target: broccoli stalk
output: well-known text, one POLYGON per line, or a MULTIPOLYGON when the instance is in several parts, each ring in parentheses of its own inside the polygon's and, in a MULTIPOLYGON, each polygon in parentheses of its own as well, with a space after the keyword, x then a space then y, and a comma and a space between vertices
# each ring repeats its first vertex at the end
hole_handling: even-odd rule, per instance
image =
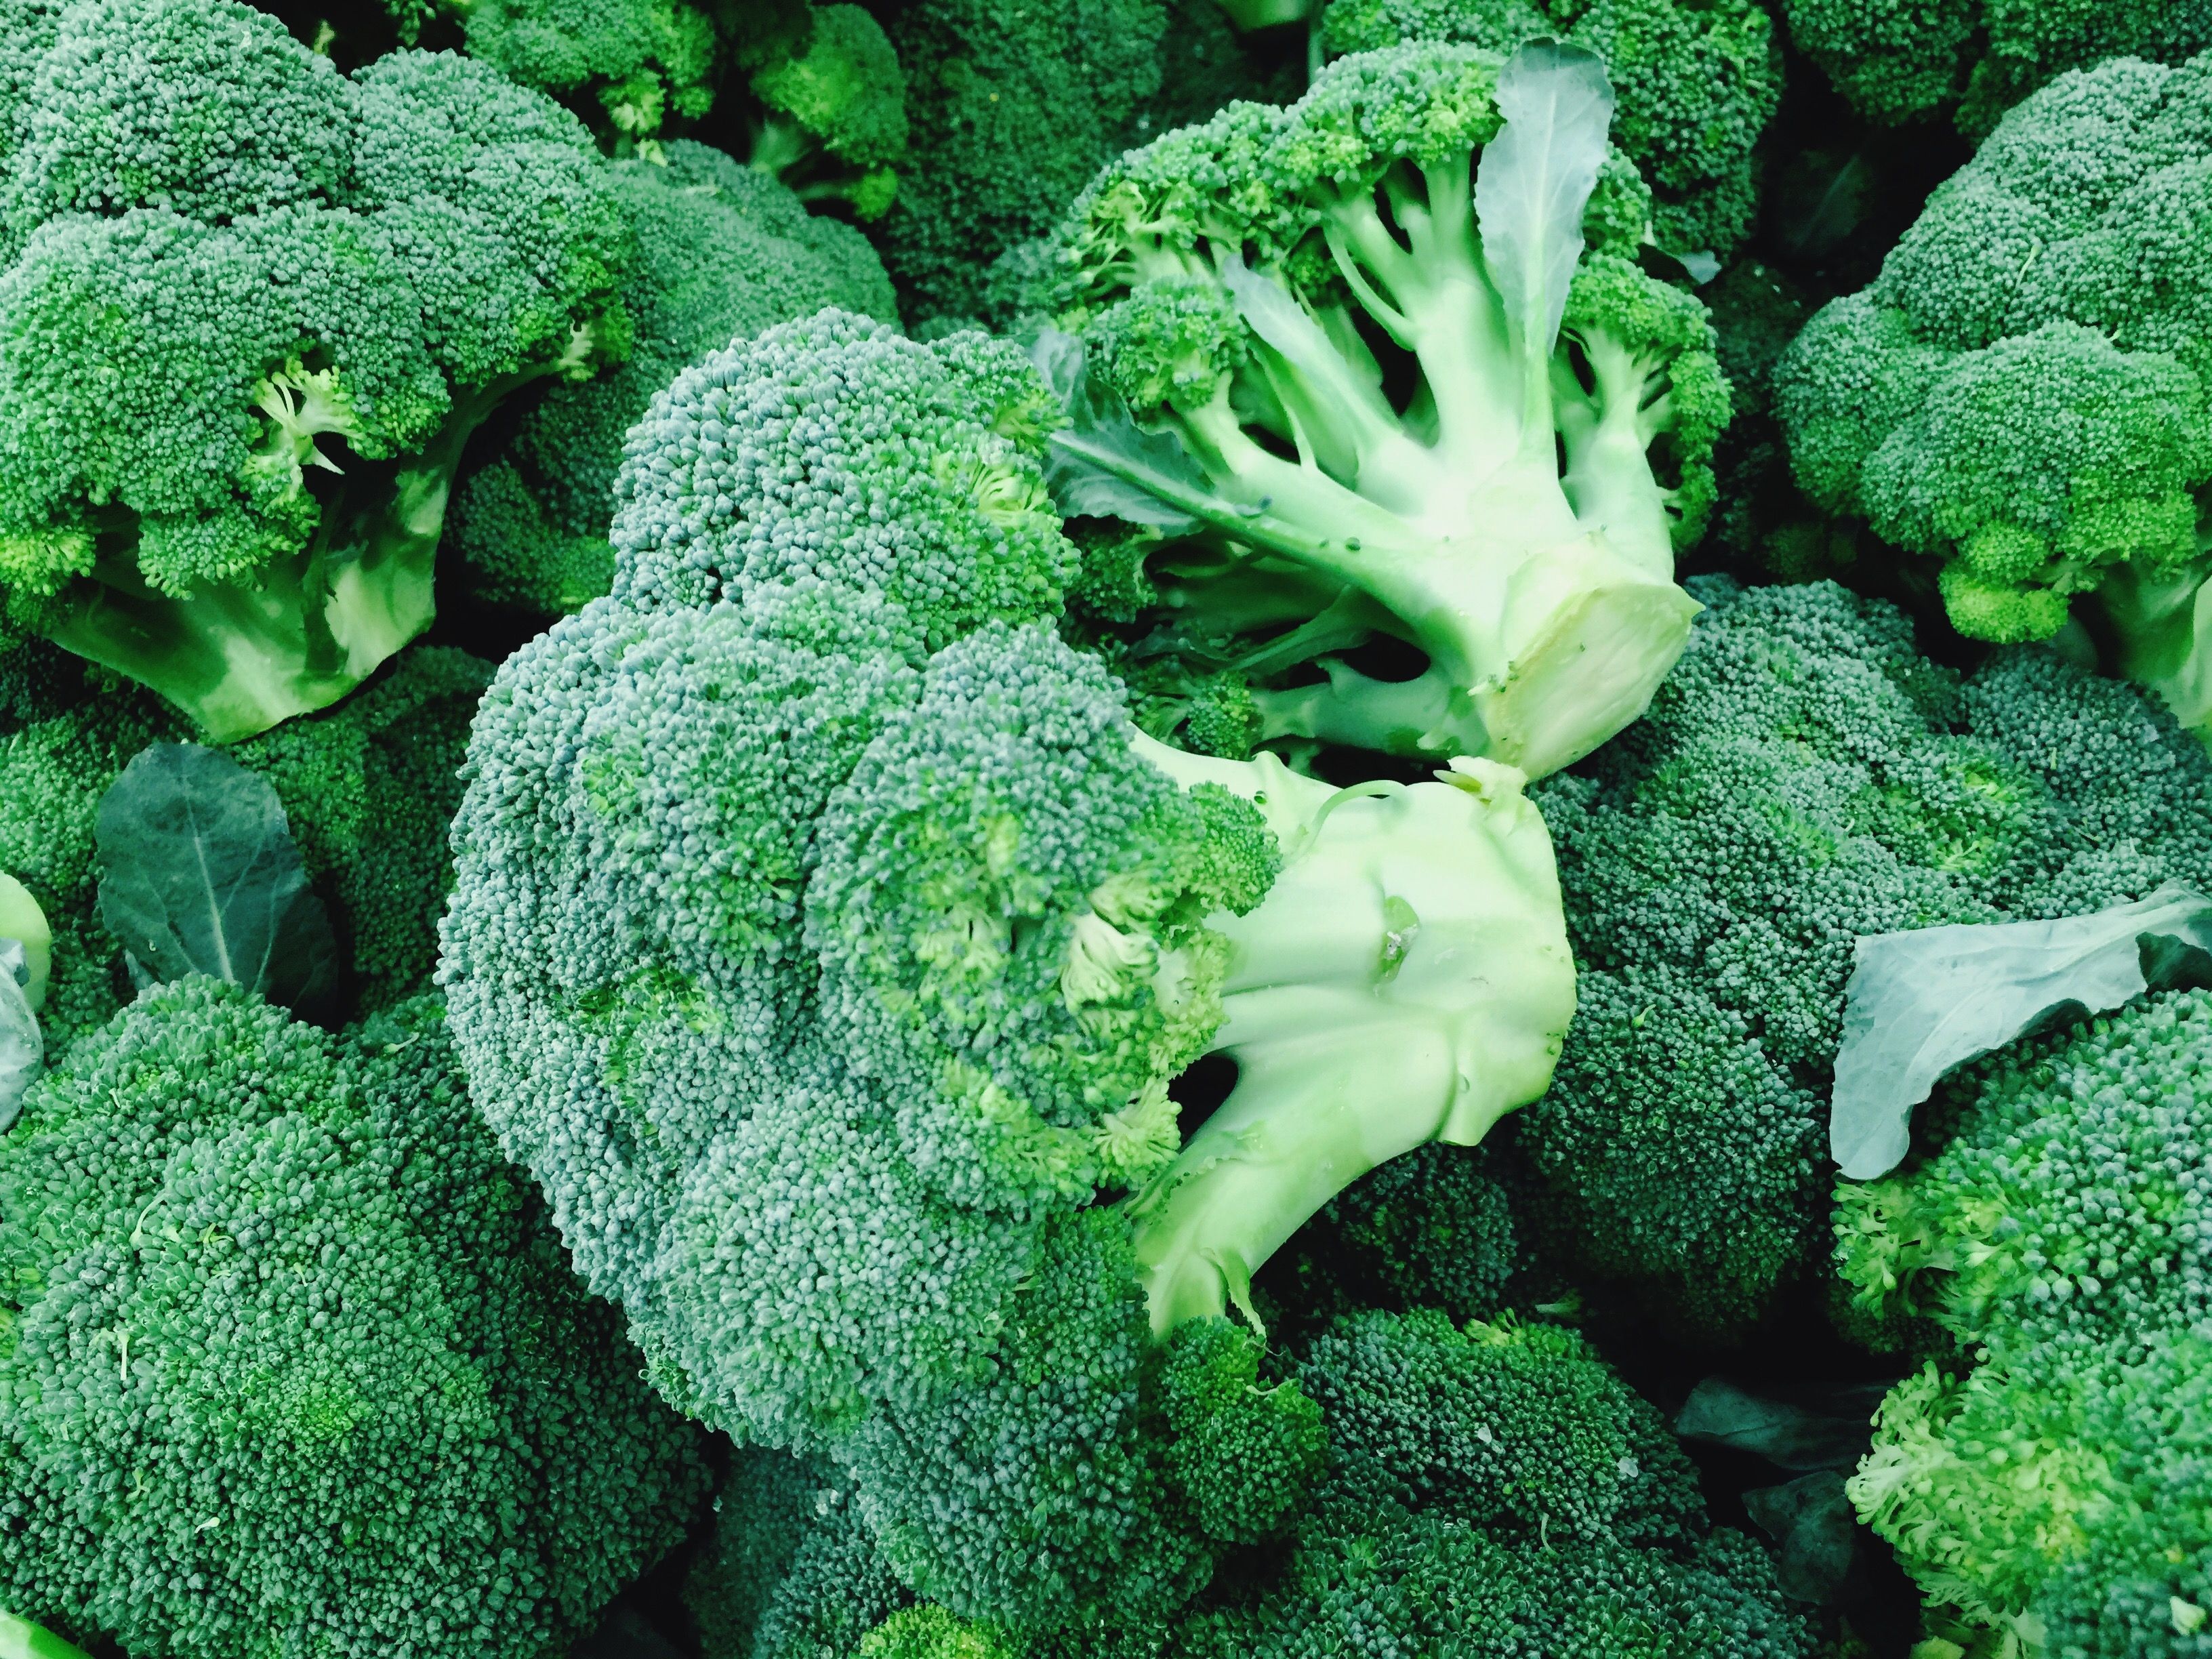
POLYGON ((1342 59, 1279 119, 1239 109, 1127 159, 1092 188, 1064 237, 1093 368, 1071 429, 1054 434, 1064 506, 1142 514, 1212 532, 1371 602, 1379 627, 1424 649, 1479 720, 1482 751, 1539 775, 1578 758, 1638 715, 1682 648, 1696 605, 1672 581, 1674 544, 1696 532, 1711 489, 1705 457, 1727 408, 1701 309, 1607 252, 1583 262, 1583 226, 1606 167, 1612 94, 1595 58, 1546 43, 1505 63, 1471 48, 1417 46, 1342 59), (1410 356, 1419 388, 1401 409, 1388 393, 1369 338, 1390 341, 1410 356), (1189 201, 1200 161, 1232 177, 1218 200, 1189 201), (1270 180, 1270 217, 1242 211, 1248 171, 1270 180), (1652 454, 1663 434, 1684 461, 1677 483, 1662 483, 1652 454), (1143 423, 1115 418, 1115 397, 1143 423))
POLYGON ((1249 1276, 1322 1206, 1370 1170, 1431 1140, 1474 1146, 1503 1115, 1544 1091, 1572 1008, 1573 963, 1558 934, 1559 895, 1548 836, 1510 769, 1463 759, 1436 783, 1374 783, 1339 790, 1292 773, 1271 754, 1246 763, 1190 756, 1139 735, 1136 750, 1183 787, 1212 782, 1260 806, 1284 854, 1284 869, 1261 904, 1241 916, 1216 915, 1208 924, 1230 946, 1219 995, 1224 1015, 1212 1045, 1237 1063, 1236 1088, 1130 1206, 1155 1332, 1237 1308, 1257 1323, 1249 1296, 1249 1276))
POLYGON ((2097 597, 2120 642, 2117 665, 2122 673, 2158 694, 2172 709, 2178 721, 2212 747, 2212 582, 2203 564, 2174 571, 2124 564, 2109 574, 2097 597))

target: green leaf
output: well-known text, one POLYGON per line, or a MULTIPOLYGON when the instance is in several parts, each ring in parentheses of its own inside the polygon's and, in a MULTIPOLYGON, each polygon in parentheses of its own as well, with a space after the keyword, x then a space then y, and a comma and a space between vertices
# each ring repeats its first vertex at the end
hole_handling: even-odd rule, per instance
POLYGON ((1832 1103, 1831 1153, 1849 1179, 1871 1179, 1895 1167, 1908 1149, 1911 1113, 1947 1072, 2033 1031, 2061 1010, 2108 1011, 2157 986, 2205 975, 2212 959, 2212 900, 2172 884, 2143 900, 2078 917, 2001 924, 1945 926, 1860 939, 1849 984, 1832 1103))
POLYGON ((1500 73, 1495 100, 1505 125, 1484 149, 1477 168, 1474 196, 1484 258, 1529 363, 1538 366, 1547 359, 1556 341, 1576 264, 1584 246, 1583 216, 1605 156, 1614 97, 1601 61, 1585 49, 1536 40, 1516 49, 1500 73))
POLYGON ((1757 1395, 1722 1376, 1709 1376, 1698 1383, 1682 1406, 1673 1427, 1680 1437, 1747 1451, 1791 1471, 1844 1469, 1854 1468, 1871 1443, 1871 1415, 1887 1391, 1885 1384, 1847 1388, 1810 1406, 1757 1395))
POLYGON ((0 1659, 89 1659, 82 1650, 42 1629, 3 1610, 0 1610, 0 1659))
POLYGON ((100 801, 95 825, 101 920, 141 968, 161 981, 200 972, 255 990, 273 1001, 297 1008, 332 989, 338 959, 329 918, 307 883, 281 805, 270 784, 223 753, 196 744, 157 744, 137 755, 100 801))
POLYGON ((0 940, 15 939, 24 946, 27 971, 27 991, 30 1009, 35 1013, 43 1008, 51 966, 52 929, 37 901, 19 881, 0 872, 0 940))
POLYGON ((1846 1492, 1845 1475, 1837 1471, 1822 1471, 1778 1486, 1747 1491, 1742 1497, 1750 1519, 1773 1539, 1777 1547, 1777 1583, 1785 1597, 1820 1606, 1836 1601, 1852 1564, 1857 1533, 1856 1515, 1846 1492))
POLYGON ((1192 497, 1210 497, 1212 486, 1200 465, 1172 431, 1151 432, 1139 427, 1121 399, 1088 372, 1083 343, 1065 332, 1045 331, 1032 346, 1031 357, 1054 397, 1069 417, 1069 424, 1049 435, 1043 465, 1047 484, 1062 516, 1113 518, 1180 535, 1198 528, 1212 516, 1188 510, 1192 497))

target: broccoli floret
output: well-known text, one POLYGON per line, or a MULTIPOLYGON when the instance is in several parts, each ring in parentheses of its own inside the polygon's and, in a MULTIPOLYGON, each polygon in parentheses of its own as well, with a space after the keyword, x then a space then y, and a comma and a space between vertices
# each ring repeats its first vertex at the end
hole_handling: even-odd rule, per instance
POLYGON ((738 1451, 716 1502, 714 1527, 684 1583, 684 1600, 696 1623, 703 1659, 845 1659, 878 1624, 912 1603, 912 1593, 896 1578, 860 1518, 850 1476, 822 1461, 759 1448, 738 1451))
MULTIPOLYGON (((450 647, 420 646, 406 649, 366 690, 334 708, 285 725, 228 751, 244 766, 268 779, 281 801, 307 872, 339 924, 362 1009, 380 1008, 426 988, 435 963, 435 926, 452 875, 445 831, 461 796, 459 772, 477 699, 489 677, 489 665, 450 647)), ((17 878, 39 902, 53 927, 52 1001, 41 1018, 51 1048, 105 1023, 131 993, 121 948, 98 915, 95 819, 100 800, 131 759, 150 743, 185 739, 183 726, 157 701, 134 689, 93 690, 79 678, 33 700, 21 725, 0 711, 0 871, 17 878)))
POLYGON ((1413 725, 1402 692, 1334 669, 1295 716, 1311 734, 1393 743, 1410 732, 1414 754, 1486 753, 1539 775, 1579 757, 1638 714, 1682 646, 1695 605, 1672 581, 1675 549, 1695 540, 1711 505, 1711 448, 1729 410, 1704 307, 1624 257, 1643 229, 1649 196, 1604 137, 1613 98, 1596 59, 1576 48, 1527 47, 1509 61, 1473 46, 1416 44, 1339 58, 1289 111, 1243 104, 1121 158, 1085 191, 1059 235, 1064 325, 1082 331, 1090 364, 1073 428, 1052 441, 1064 500, 1112 495, 1115 512, 1159 512, 1230 545, 1217 571, 1182 573, 1167 600, 1186 628, 1221 635, 1297 624, 1234 665, 1278 672, 1390 633, 1425 652, 1438 678, 1416 694, 1433 725, 1413 725), (1101 395, 1125 403, 1139 426, 1098 417, 1101 395), (1540 173, 1571 187, 1522 191, 1540 173), (1572 118, 1536 120, 1557 99, 1572 118))
POLYGON ((878 240, 910 321, 1003 324, 1030 299, 1023 249, 1044 236, 1099 167, 1125 148, 1170 126, 1203 118, 1234 98, 1263 95, 1263 84, 1212 11, 1211 0, 1099 0, 1082 7, 1029 4, 1025 0, 915 0, 890 22, 891 38, 908 81, 911 142, 896 199, 878 226, 878 240))
POLYGON ((474 1117, 455 1067, 441 1005, 425 999, 334 1040, 236 988, 198 976, 152 989, 35 1085, 0 1150, 0 1259, 9 1263, 0 1382, 11 1405, 0 1431, 0 1494, 10 1519, 11 1547, 0 1557, 0 1600, 76 1636, 111 1635, 132 1651, 213 1659, 267 1652, 466 1651, 536 1659, 584 1630, 618 1588, 678 1539, 706 1485, 693 1431, 647 1392, 612 1310, 586 1299, 542 1220, 542 1207, 474 1117))
POLYGON ((1264 1383, 1248 1313, 1249 1273, 1348 1180, 1431 1139, 1469 1143, 1544 1087, 1572 996, 1546 838, 1510 769, 1468 760, 1439 782, 1334 790, 1281 767, 1184 756, 1139 734, 1110 678, 1053 632, 1069 554, 1039 472, 1041 384, 1018 353, 972 334, 924 346, 830 313, 779 328, 686 371, 634 435, 620 489, 616 589, 510 658, 477 717, 442 969, 481 1106, 510 1152, 539 1176, 586 1279, 621 1299, 665 1392, 698 1415, 762 1441, 824 1451, 854 1474, 860 1515, 903 1582, 962 1617, 1079 1637, 1132 1605, 1171 1613, 1225 1547, 1290 1518, 1314 1447, 1310 1414, 1264 1383), (1209 1050, 1236 1060, 1237 1087, 1186 1139, 1170 1085, 1209 1050))
POLYGON ((893 322, 893 296, 876 255, 853 228, 811 215, 782 185, 705 146, 679 140, 665 146, 665 164, 617 162, 609 180, 637 243, 638 258, 620 293, 635 331, 629 358, 621 365, 582 384, 555 384, 522 418, 510 442, 461 482, 447 527, 448 546, 464 561, 466 578, 483 597, 543 615, 567 614, 609 589, 615 556, 606 537, 625 434, 684 366, 775 323, 833 307, 893 322))
POLYGON ((1966 681, 1919 658, 1902 615, 1827 584, 1748 590, 1702 578, 1692 586, 1711 605, 1645 721, 1536 794, 1557 838, 1570 932, 1581 968, 1578 1009, 1550 1094, 1519 1118, 1516 1138, 1551 1191, 1548 1228, 1592 1271, 1638 1285, 1681 1323, 1712 1333, 1756 1319, 1800 1269, 1818 1235, 1827 1178, 1821 1124, 1856 939, 1936 924, 2070 915, 2145 895, 2169 879, 2201 886, 2212 873, 2212 762, 2138 690, 2073 667, 2039 647, 2001 653, 1966 681))
POLYGON ((897 1613, 863 1638, 856 1659, 1020 1659, 1020 1654, 994 1628, 963 1620, 937 1605, 927 1604, 897 1613))
POLYGON ((1862 1516, 1892 1543, 1929 1598, 1984 1627, 2028 1637, 2039 1651, 2073 1656, 2188 1652, 2202 1619, 2212 1531, 2201 1473, 2212 1446, 2212 1230, 2203 1150, 2212 1133, 2212 994, 2195 990, 2153 995, 2058 1035, 2019 1044, 1945 1085, 1926 1151, 1896 1176, 1837 1190, 1837 1263, 1861 1300, 1875 1311, 1924 1313, 1960 1340, 1958 1358, 1929 1365, 1894 1389, 1880 1412, 1875 1445, 1849 1488, 1862 1516))
POLYGON ((817 7, 804 48, 775 58, 753 75, 751 88, 766 116, 751 147, 749 163, 793 186, 804 199, 843 199, 863 221, 878 218, 889 207, 898 185, 895 165, 903 160, 908 138, 905 79, 894 50, 879 23, 859 5, 842 3, 817 7))
POLYGON ((1779 43, 1769 13, 1754 0, 1691 5, 1672 0, 1331 0, 1319 23, 1322 46, 1331 56, 1376 50, 1416 40, 1460 42, 1507 54, 1530 39, 1564 39, 1599 53, 1619 96, 1613 139, 1653 186, 1655 235, 1662 246, 1683 252, 1706 251, 1725 258, 1749 234, 1758 202, 1752 149, 1779 103, 1782 84, 1779 43))
POLYGON ((2207 564, 2195 526, 2211 472, 2212 276, 2199 229, 2212 220, 2212 154, 2196 117, 2212 59, 2171 70, 2127 58, 2061 76, 2010 112, 1968 165, 1938 189, 1869 289, 1820 310, 1778 366, 1776 405, 1799 483, 1822 510, 1862 517, 1893 547, 1941 559, 1940 586, 1953 626, 1972 638, 2003 641, 2051 638, 2080 607, 2118 635, 2112 665, 2163 693, 2188 726, 2212 719, 2212 664, 2197 618, 2207 564))
POLYGON ((0 128, 16 131, 0 172, 0 603, 11 622, 158 690, 216 740, 236 739, 339 699, 430 621, 433 559, 448 490, 467 436, 505 397, 535 380, 586 374, 629 332, 615 290, 627 238, 586 132, 555 105, 480 64, 446 54, 393 53, 344 78, 270 17, 227 0, 76 0, 54 17, 53 40, 0 111, 0 128))
POLYGON ((1328 1480, 1291 1551, 1217 1596, 1226 1604, 1194 1618, 1175 1651, 1194 1659, 1296 1659, 1349 1652, 1399 1659, 1439 1652, 1538 1653, 1563 1659, 1616 1659, 1623 1654, 1727 1654, 1746 1659, 1811 1659, 1816 1649, 1806 1621, 1781 1599, 1766 1555, 1741 1534, 1709 1529, 1687 1462, 1652 1407, 1632 1395, 1578 1337, 1553 1327, 1473 1324, 1462 1332, 1439 1316, 1368 1314, 1347 1319, 1315 1345, 1299 1375, 1327 1413, 1332 1451, 1328 1480))
POLYGON ((1795 43, 1826 74, 1856 112, 1871 121, 1893 125, 1949 112, 1969 136, 1984 136, 2012 106, 2065 70, 2086 68, 2106 58, 2133 56, 2175 64, 2212 45, 2212 14, 2197 0, 2102 0, 2094 5, 2053 0, 1780 0, 1782 14, 1795 43))

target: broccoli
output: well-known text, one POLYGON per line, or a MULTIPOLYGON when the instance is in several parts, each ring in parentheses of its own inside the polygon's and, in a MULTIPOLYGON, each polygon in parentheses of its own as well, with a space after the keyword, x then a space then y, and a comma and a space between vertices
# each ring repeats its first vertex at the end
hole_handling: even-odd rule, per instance
POLYGON ((2114 665, 2166 696, 2185 726, 2212 720, 2212 610, 2198 602, 2207 568, 2196 526, 2212 469, 2212 420, 2204 378, 2212 372, 2212 276, 2194 228, 2212 216, 2211 151, 2197 115, 2212 58, 2175 69, 2124 59, 2061 76, 2010 112, 1969 164, 1937 190, 1867 290, 1832 302, 1817 313, 1778 366, 1775 402, 1798 482, 1822 510, 1858 516, 1893 547, 1941 559, 1940 589, 1953 626, 1968 637, 2003 642, 2051 638, 2075 611, 2112 635, 2114 665))
POLYGON ((906 313, 918 325, 955 327, 982 319, 1003 325, 1034 299, 1037 245, 1095 173, 1125 148, 1168 127, 1204 118, 1235 98, 1266 95, 1267 79, 1230 35, 1211 0, 1095 0, 1080 6, 1030 4, 1024 0, 911 0, 890 23, 891 39, 908 82, 911 139, 897 197, 874 231, 906 313))
POLYGON ((1528 40, 1553 36, 1589 48, 1603 59, 1620 100, 1614 140, 1653 186, 1654 234, 1662 247, 1728 257, 1750 234, 1758 204, 1753 148, 1775 112, 1782 89, 1780 48, 1771 17, 1756 0, 1683 5, 1679 0, 1331 0, 1319 22, 1321 43, 1330 57, 1379 49, 1413 40, 1455 41, 1508 53, 1528 40))
POLYGON ((1887 125, 1915 121, 1951 111, 1960 130, 1977 138, 1989 133, 2008 108, 2063 71, 2091 66, 2106 58, 2132 56, 2175 64, 2212 46, 2212 11, 2199 0, 2101 0, 2094 5, 2061 0, 1780 0, 1782 12, 1795 44, 1824 71, 1856 112, 1869 120, 1887 125))
POLYGON ((0 1150, 0 1260, 7 1262, 0 1486, 12 1547, 0 1555, 0 1601, 75 1637, 112 1636, 131 1651, 207 1659, 286 1651, 356 1656, 448 1650, 538 1659, 586 1628, 619 1586, 678 1540, 706 1485, 694 1432, 644 1389, 611 1310, 587 1300, 566 1268, 536 1200, 471 1114, 439 1003, 420 1000, 334 1040, 228 983, 197 976, 152 989, 36 1083, 0 1150))
POLYGON ((1644 274, 1625 255, 1643 230, 1649 197, 1605 137, 1612 97, 1595 58, 1574 48, 1525 47, 1510 61, 1471 46, 1419 44, 1339 58, 1287 112, 1243 104, 1121 158, 1086 190, 1059 235, 1065 324, 1084 332, 1090 387, 1075 392, 1078 423, 1053 440, 1064 501, 1212 531, 1230 545, 1217 568, 1179 579, 1167 601, 1184 628, 1232 635, 1295 623, 1238 665, 1281 669, 1389 633, 1419 647, 1437 673, 1409 699, 1436 723, 1410 726, 1407 690, 1334 665, 1293 729, 1318 738, 1432 755, 1483 751, 1537 776, 1579 757, 1638 715, 1681 649, 1695 605, 1672 581, 1675 549, 1696 538, 1711 503, 1711 449, 1729 409, 1703 306, 1644 274), (1141 427, 1097 411, 1101 397, 1127 404, 1141 427))
POLYGON ((1544 1087, 1573 995, 1544 830, 1510 768, 1465 760, 1438 782, 1333 789, 1281 767, 1184 756, 1138 733, 1110 678, 1053 631, 1071 555, 1041 478, 1045 389, 1016 349, 970 333, 924 345, 829 313, 716 354, 680 376, 634 434, 617 491, 615 589, 516 653, 488 693, 472 738, 441 969, 477 1102, 510 1153, 538 1176, 586 1280, 621 1300, 665 1394, 714 1425, 830 1456, 852 1474, 860 1516, 903 1583, 960 1616, 1075 1640, 1127 1605, 1170 1612, 1203 1582, 1215 1553, 1286 1523, 1313 1461, 1312 1424, 1296 1390, 1263 1387, 1247 1285, 1268 1254, 1358 1173, 1431 1139, 1469 1143, 1544 1087), (1186 1139, 1171 1087, 1211 1050, 1237 1061, 1237 1087, 1186 1139))
POLYGON ((620 366, 583 384, 556 384, 522 417, 503 449, 480 462, 461 480, 447 526, 447 547, 462 561, 464 579, 483 597, 544 616, 567 614, 609 588, 614 556, 606 537, 625 432, 687 363, 777 321, 810 314, 827 305, 895 321, 893 297, 877 257, 853 228, 810 215, 782 185, 703 145, 677 140, 664 147, 665 164, 616 162, 609 179, 637 242, 638 259, 620 293, 635 331, 629 358, 620 366))
POLYGON ((2142 693, 2031 647, 2001 653, 1966 679, 1920 658, 1900 613, 1828 584, 1746 590, 1701 577, 1692 586, 1710 606, 1647 718, 1578 769, 1534 792, 1556 839, 1569 930, 1580 968, 1578 1006, 1550 1094, 1519 1116, 1516 1138, 1549 1191, 1537 1227, 1593 1273, 1636 1286, 1678 1323, 1708 1334, 1733 1332, 1763 1315, 1813 1252, 1827 1183, 1823 1119, 1856 939, 1938 924, 2072 915, 2147 894, 2170 879, 2203 887, 2212 879, 2212 761, 2142 693))
POLYGON ((2202 1474, 2212 1443, 2212 1188, 2205 1180, 2205 1147, 2212 1137, 2212 994, 2192 989, 2143 997, 2118 1012, 2001 1053, 1945 1085, 1919 1155, 1895 1176, 1837 1188, 1837 1264, 1865 1306, 1879 1313, 1929 1316, 1959 1346, 1899 1384, 1881 1408, 1875 1445, 1849 1488, 1863 1516, 1891 1543, 1930 1598, 1978 1627, 2026 1638, 2032 1651, 2094 1659, 2196 1652, 2212 1593, 2212 1518, 2202 1474))
MULTIPOLYGON (((382 1007, 428 988, 436 954, 435 926, 452 870, 444 830, 461 797, 458 774, 476 701, 489 676, 489 665, 450 647, 416 646, 404 652, 368 687, 335 708, 279 727, 228 752, 276 788, 307 872, 338 921, 362 1008, 382 1007)), ((42 1022, 51 1047, 104 1024, 129 994, 120 947, 98 916, 94 823, 100 799, 133 756, 149 744, 185 738, 180 722, 143 691, 91 687, 58 652, 32 645, 14 670, 0 657, 0 872, 20 880, 42 908, 52 929, 52 981, 42 1022), (20 687, 21 721, 7 714, 9 686, 20 687)))
POLYGON ((904 159, 908 134, 904 76, 894 50, 879 23, 859 5, 842 3, 815 7, 805 49, 775 58, 753 75, 751 87, 765 113, 749 156, 750 165, 793 185, 805 200, 844 200, 863 221, 878 218, 888 208, 898 185, 894 164, 904 159))
POLYGON ((624 230, 586 133, 554 104, 468 59, 402 52, 343 78, 264 15, 228 0, 75 0, 46 18, 45 45, 0 84, 0 605, 15 631, 36 633, 161 693, 218 742, 242 738, 343 697, 431 619, 433 558, 452 477, 469 434, 502 399, 531 381, 586 373, 629 332, 614 290, 627 252, 624 230))
POLYGON ((1331 1448, 1328 1480, 1291 1550, 1215 1595, 1220 1605, 1194 1617, 1170 1650, 1182 1659, 1292 1659, 1347 1652, 1391 1659, 1444 1652, 1547 1655, 1547 1659, 1612 1659, 1626 1654, 1727 1654, 1733 1659, 1812 1659, 1816 1650, 1807 1621, 1782 1601, 1766 1555, 1742 1534, 1709 1528, 1689 1464, 1654 1409, 1629 1391, 1578 1337, 1557 1327, 1472 1323, 1461 1331, 1439 1315, 1367 1313, 1349 1317, 1316 1343, 1298 1373, 1327 1415, 1331 1448))

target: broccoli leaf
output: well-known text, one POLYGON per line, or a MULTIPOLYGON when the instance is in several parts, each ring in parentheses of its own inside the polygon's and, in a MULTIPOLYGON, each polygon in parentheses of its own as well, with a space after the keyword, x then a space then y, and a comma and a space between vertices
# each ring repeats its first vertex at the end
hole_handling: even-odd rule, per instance
POLYGON ((1605 155, 1614 97, 1601 59, 1583 49, 1540 40, 1521 46, 1500 71, 1495 101, 1505 121, 1502 131, 1483 149, 1474 191, 1483 254, 1528 359, 1540 367, 1555 343, 1576 265, 1584 247, 1582 218, 1605 155))
POLYGON ((1868 1180, 1893 1169, 1907 1151, 1911 1110, 1951 1069, 2028 1033, 2060 1010, 2109 1011, 2157 984, 2204 971, 2204 953, 2212 951, 2212 899, 2171 884, 2145 899, 2078 917, 2001 924, 1945 926, 1862 938, 1847 989, 1843 1040, 1836 1061, 1831 1121, 1831 1152, 1846 1177, 1868 1180))
POLYGON ((297 1008, 331 990, 337 954, 329 918, 308 884, 281 804, 270 785, 225 754, 197 744, 155 744, 137 755, 102 799, 96 817, 100 910, 108 930, 157 981, 200 972, 247 988, 276 1002, 297 1008))
POLYGON ((43 1007, 51 968, 52 931, 38 902, 19 881, 0 872, 0 941, 16 940, 23 945, 27 975, 24 988, 30 1010, 34 1014, 43 1007))
MULTIPOLYGON (((0 939, 0 1134, 12 1127, 26 1092, 41 1068, 44 1050, 42 1036, 27 994, 31 971, 26 944, 17 939, 0 939)), ((0 1627, 0 1659, 4 1659, 8 1638, 4 1627, 0 1627)))
POLYGON ((0 1608, 0 1659, 90 1659, 82 1650, 0 1608))
POLYGON ((1773 1539, 1777 1547, 1777 1582, 1784 1596, 1820 1606, 1835 1602, 1851 1567, 1856 1540, 1856 1519, 1842 1472, 1829 1470, 1809 1474, 1783 1485, 1745 1492, 1743 1498, 1748 1517, 1773 1539))
POLYGON ((1849 1469, 1856 1465, 1871 1443, 1870 1416, 1887 1390, 1887 1384, 1847 1387, 1822 1400, 1819 1407, 1755 1395, 1723 1376, 1701 1379, 1685 1401, 1673 1425, 1678 1437, 1751 1453, 1791 1471, 1849 1469))
POLYGON ((1145 430, 1137 425, 1124 404, 1088 372, 1083 344, 1073 335, 1046 330, 1031 348, 1032 361, 1071 422, 1049 438, 1044 461, 1045 480, 1059 509, 1065 517, 1109 517, 1180 535, 1199 528, 1204 520, 1173 504, 1177 495, 1204 497, 1211 489, 1205 474, 1173 432, 1145 430))

